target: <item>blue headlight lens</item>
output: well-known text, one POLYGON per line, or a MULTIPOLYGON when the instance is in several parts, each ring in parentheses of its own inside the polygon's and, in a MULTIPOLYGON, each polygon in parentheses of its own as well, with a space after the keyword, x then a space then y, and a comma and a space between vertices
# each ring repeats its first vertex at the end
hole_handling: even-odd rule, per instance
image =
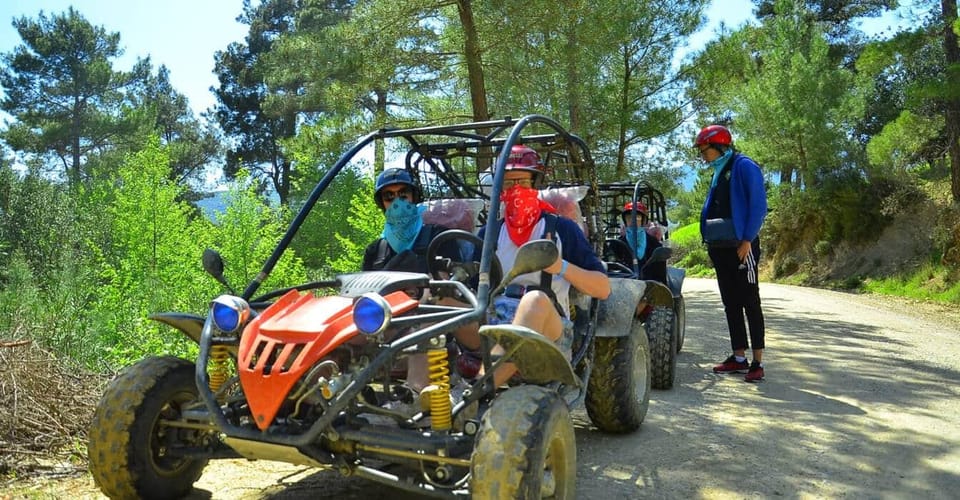
POLYGON ((240 315, 239 311, 225 304, 215 303, 213 306, 213 314, 214 322, 217 328, 225 332, 232 332, 238 327, 240 315))
POLYGON ((213 300, 211 312, 215 326, 220 330, 226 333, 232 333, 239 329, 246 321, 249 317, 250 311, 249 305, 241 298, 227 295, 223 295, 213 300))
POLYGON ((353 317, 359 331, 367 335, 373 335, 382 332, 387 326, 391 318, 391 313, 389 305, 383 297, 377 294, 366 294, 357 299, 354 305, 353 317))

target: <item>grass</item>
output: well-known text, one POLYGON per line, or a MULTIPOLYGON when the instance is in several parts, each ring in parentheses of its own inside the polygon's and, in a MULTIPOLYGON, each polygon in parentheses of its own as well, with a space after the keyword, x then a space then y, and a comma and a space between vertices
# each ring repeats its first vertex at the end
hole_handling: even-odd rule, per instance
POLYGON ((674 250, 674 266, 685 269, 687 276, 696 277, 714 277, 715 273, 704 246, 701 241, 701 236, 699 230, 699 222, 679 227, 670 233, 670 245, 674 250))
POLYGON ((885 278, 870 278, 865 280, 863 284, 863 290, 868 292, 943 303, 960 303, 960 280, 958 280, 957 271, 933 264, 927 264, 910 274, 906 274, 885 278))

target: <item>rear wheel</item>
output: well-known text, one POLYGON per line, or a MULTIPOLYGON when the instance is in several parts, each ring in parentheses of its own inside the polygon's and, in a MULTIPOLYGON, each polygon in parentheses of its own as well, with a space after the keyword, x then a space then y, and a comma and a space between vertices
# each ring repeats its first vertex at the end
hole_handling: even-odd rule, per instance
POLYGON ((679 353, 681 351, 685 337, 685 304, 683 296, 679 296, 675 298, 675 322, 677 333, 676 335, 677 339, 677 343, 676 352, 679 353))
POLYGON ((657 305, 650 313, 645 323, 650 347, 652 371, 652 387, 656 389, 669 389, 673 386, 676 368, 677 356, 677 337, 675 328, 674 313, 672 308, 657 305))
POLYGON ((483 417, 475 448, 471 458, 471 476, 470 491, 474 499, 575 499, 576 469, 576 444, 573 426, 567 406, 556 393, 545 388, 531 385, 511 388, 499 395, 483 417))
POLYGON ((634 318, 629 335, 621 337, 599 337, 594 339, 594 363, 589 379, 585 401, 586 410, 591 421, 600 429, 607 432, 622 433, 635 431, 642 423, 648 410, 651 384, 650 371, 651 367, 648 341, 640 319, 634 318))
POLYGON ((129 367, 109 385, 96 410, 89 432, 89 467, 96 484, 109 498, 180 498, 189 492, 207 464, 208 459, 179 457, 168 452, 174 445, 193 445, 210 436, 202 431, 169 427, 163 422, 179 419, 183 406, 196 400, 198 392, 195 383, 195 364, 177 357, 151 357, 129 367))

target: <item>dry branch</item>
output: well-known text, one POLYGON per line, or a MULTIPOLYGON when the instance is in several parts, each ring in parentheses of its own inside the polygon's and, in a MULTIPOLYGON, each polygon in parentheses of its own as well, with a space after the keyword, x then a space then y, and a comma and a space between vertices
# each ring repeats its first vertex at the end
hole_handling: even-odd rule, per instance
POLYGON ((49 474, 53 469, 75 468, 78 462, 85 463, 86 457, 81 453, 86 441, 86 428, 91 420, 103 384, 102 377, 81 368, 71 361, 60 359, 28 341, 0 342, 0 365, 5 367, 0 373, 0 437, 2 451, 0 455, 0 473, 14 472, 20 477, 36 474, 49 474))

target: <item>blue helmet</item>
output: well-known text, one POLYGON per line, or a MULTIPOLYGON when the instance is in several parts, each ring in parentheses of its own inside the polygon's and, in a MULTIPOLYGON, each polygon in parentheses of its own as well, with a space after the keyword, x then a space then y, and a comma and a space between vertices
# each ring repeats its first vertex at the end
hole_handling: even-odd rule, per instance
POLYGON ((380 209, 384 210, 384 204, 382 199, 381 190, 387 186, 397 184, 403 184, 409 186, 413 194, 413 203, 418 203, 421 201, 418 187, 409 172, 402 168, 387 168, 377 178, 375 185, 375 201, 380 209))

